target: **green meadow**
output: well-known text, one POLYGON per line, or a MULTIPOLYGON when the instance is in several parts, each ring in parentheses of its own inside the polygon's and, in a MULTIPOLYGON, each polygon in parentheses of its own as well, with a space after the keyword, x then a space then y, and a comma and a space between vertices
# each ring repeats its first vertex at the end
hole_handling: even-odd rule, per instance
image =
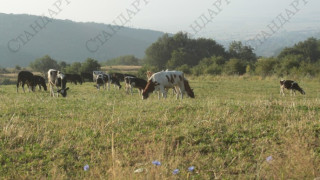
POLYGON ((177 100, 170 90, 167 99, 158 100, 157 93, 152 94, 148 100, 142 100, 137 91, 131 96, 126 94, 123 88, 119 90, 112 86, 109 91, 96 89, 93 82, 80 85, 68 84, 69 89, 67 98, 54 98, 49 96, 49 92, 40 91, 23 93, 22 88, 17 94, 15 85, 0 85, 0 179, 153 179, 313 179, 320 176, 320 80, 306 78, 296 79, 301 87, 305 90, 306 95, 297 94, 292 97, 287 90, 285 97, 280 96, 279 79, 272 77, 264 79, 252 76, 202 76, 200 77, 187 77, 190 81, 190 86, 194 89, 195 99, 187 98, 177 100), (176 175, 172 172, 176 169, 180 169, 176 175), (187 169, 194 165, 193 172, 187 169), (157 160, 161 165, 152 164, 157 160))

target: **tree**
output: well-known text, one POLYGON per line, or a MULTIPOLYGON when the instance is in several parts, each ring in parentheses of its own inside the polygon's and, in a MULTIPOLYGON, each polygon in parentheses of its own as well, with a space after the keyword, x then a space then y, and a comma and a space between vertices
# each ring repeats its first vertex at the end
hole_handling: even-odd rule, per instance
POLYGON ((230 59, 225 65, 224 72, 229 75, 241 75, 245 73, 246 71, 246 67, 245 65, 241 60, 237 59, 230 59))
POLYGON ((65 70, 66 73, 76 74, 80 74, 82 66, 80 62, 75 62, 71 64, 72 65, 66 67, 65 70))
POLYGON ((257 74, 264 77, 267 76, 271 75, 275 73, 276 66, 278 62, 277 61, 275 58, 261 58, 260 60, 259 58, 256 64, 256 68, 255 70, 256 74, 257 74))
POLYGON ((81 68, 81 72, 91 72, 96 70, 100 70, 101 66, 98 62, 98 61, 91 58, 88 58, 83 64, 82 62, 81 68))
POLYGON ((175 68, 180 66, 186 63, 185 62, 185 61, 188 57, 188 55, 183 48, 179 48, 178 50, 174 50, 172 53, 171 58, 167 63, 166 67, 170 69, 175 69, 175 68))
POLYGON ((257 59, 256 55, 253 51, 253 49, 252 47, 243 45, 240 41, 233 41, 229 46, 229 54, 230 58, 235 58, 241 60, 243 62, 251 64, 255 63, 257 59))
POLYGON ((41 72, 44 74, 46 74, 47 73, 49 69, 58 69, 60 68, 56 60, 54 60, 49 56, 47 55, 43 57, 35 60, 35 61, 30 63, 30 66, 33 70, 41 72))

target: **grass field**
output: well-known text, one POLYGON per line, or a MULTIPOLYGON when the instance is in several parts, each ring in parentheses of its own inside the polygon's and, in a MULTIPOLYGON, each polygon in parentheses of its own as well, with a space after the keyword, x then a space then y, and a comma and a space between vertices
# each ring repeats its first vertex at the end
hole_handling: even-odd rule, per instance
POLYGON ((312 179, 320 176, 320 84, 318 79, 298 79, 299 84, 307 91, 305 96, 301 95, 280 97, 279 92, 279 78, 262 79, 255 77, 220 77, 207 76, 198 78, 188 77, 196 95, 195 99, 186 98, 178 101, 172 96, 158 101, 157 94, 152 94, 148 100, 142 100, 136 92, 133 96, 125 94, 123 88, 119 91, 112 86, 110 91, 96 90, 91 82, 77 85, 68 84, 70 88, 67 98, 51 98, 48 92, 23 93, 21 89, 17 94, 14 85, 0 86, 0 179, 40 179, 44 178, 57 179, 312 179), (156 160, 162 163, 158 166, 151 163, 156 160), (173 169, 179 169, 179 174, 173 174, 173 169), (187 171, 190 166, 196 167, 193 171, 187 171))

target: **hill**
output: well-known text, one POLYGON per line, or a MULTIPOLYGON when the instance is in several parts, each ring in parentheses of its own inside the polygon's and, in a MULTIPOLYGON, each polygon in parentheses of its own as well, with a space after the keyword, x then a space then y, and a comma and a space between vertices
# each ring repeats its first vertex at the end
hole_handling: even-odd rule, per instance
POLYGON ((90 23, 85 23, 75 22, 68 20, 60 20, 54 19, 43 28, 36 33, 32 34, 33 29, 29 26, 35 24, 35 22, 41 23, 41 16, 25 15, 17 15, 0 13, 0 20, 1 24, 0 33, 0 66, 5 67, 14 67, 15 65, 26 66, 32 61, 47 54, 59 61, 64 61, 69 63, 83 61, 89 57, 101 61, 117 57, 123 55, 131 54, 139 58, 143 57, 145 49, 165 33, 161 33, 163 32, 141 29, 136 29, 124 27, 119 31, 95 52, 90 52, 86 47, 86 42, 92 38, 94 38, 103 31, 108 31, 111 25, 88 22, 90 23), (15 40, 19 40, 19 36, 26 38, 26 32, 30 40, 25 43, 26 44, 20 42, 20 49, 16 52, 12 52, 8 46, 8 42, 12 40, 11 49, 12 50, 18 49, 18 45, 15 40), (28 34, 29 31, 32 35, 28 34))

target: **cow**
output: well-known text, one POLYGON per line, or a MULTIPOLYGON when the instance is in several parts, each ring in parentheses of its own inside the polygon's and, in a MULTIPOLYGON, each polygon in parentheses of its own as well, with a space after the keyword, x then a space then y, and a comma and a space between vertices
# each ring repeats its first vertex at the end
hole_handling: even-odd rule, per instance
POLYGON ((81 75, 82 82, 85 82, 85 79, 87 79, 92 82, 94 82, 93 79, 93 77, 91 73, 81 72, 80 77, 81 75))
POLYGON ((135 77, 127 76, 124 78, 126 85, 126 91, 128 95, 129 91, 131 92, 131 96, 132 94, 132 88, 138 88, 139 92, 139 95, 142 95, 142 93, 147 84, 147 81, 143 79, 135 77))
POLYGON ((281 95, 285 96, 284 89, 292 90, 291 91, 291 96, 294 92, 294 96, 296 94, 295 92, 296 90, 300 92, 301 94, 305 95, 305 91, 299 86, 297 82, 290 80, 280 80, 280 95, 281 95))
MULTIPOLYGON (((151 71, 147 71, 146 73, 147 77, 147 79, 151 79, 149 78, 155 73, 151 71)), ((176 89, 174 88, 172 88, 173 92, 172 90, 173 94, 172 92, 173 95, 177 94, 176 89)), ((157 93, 159 93, 158 96, 160 96, 160 91, 157 93)), ((165 89, 168 91, 168 88, 165 89)), ((168 70, 169 69, 165 70, 168 71, 168 70)), ((163 69, 162 71, 164 71, 163 69)))
POLYGON ((33 73, 32 73, 28 71, 20 71, 18 74, 17 87, 17 93, 18 91, 19 85, 21 84, 23 90, 25 93, 24 85, 27 84, 29 92, 30 92, 30 88, 34 93, 35 87, 34 77, 33 73))
POLYGON ((54 97, 55 95, 54 90, 54 86, 57 87, 58 91, 57 89, 57 96, 59 96, 59 93, 64 97, 68 96, 67 95, 67 90, 69 90, 69 87, 66 87, 67 80, 66 79, 65 75, 61 72, 57 70, 53 69, 50 69, 48 72, 48 82, 50 90, 50 95, 54 97), (58 88, 59 86, 61 89, 58 88))
POLYGON ((76 74, 65 74, 67 82, 70 82, 75 84, 76 86, 78 81, 79 82, 81 86, 82 82, 82 79, 80 75, 76 74))
POLYGON ((47 90, 47 86, 45 80, 42 76, 36 75, 34 75, 34 80, 35 86, 39 85, 38 86, 41 91, 41 85, 46 92, 47 90))
POLYGON ((125 77, 128 76, 133 77, 137 77, 134 75, 129 74, 115 73, 110 74, 113 76, 111 77, 115 77, 121 82, 123 82, 125 77))
POLYGON ((94 78, 96 82, 95 88, 96 86, 98 90, 99 88, 100 90, 100 86, 103 85, 105 90, 106 89, 105 87, 107 83, 107 90, 111 89, 110 88, 110 84, 114 84, 114 85, 118 86, 119 89, 121 89, 121 86, 119 80, 117 78, 113 77, 109 74, 106 74, 100 71, 94 71, 93 74, 94 78))
MULTIPOLYGON (((177 93, 176 98, 179 99, 179 93, 181 97, 181 99, 183 99, 183 95, 185 91, 189 97, 194 98, 194 93, 192 89, 190 88, 188 80, 184 77, 184 73, 180 71, 162 71, 160 72, 154 73, 149 79, 145 88, 142 94, 143 95, 142 97, 143 99, 147 99, 149 97, 149 93, 154 92, 152 91, 156 90, 160 91, 163 94, 163 98, 166 98, 166 94, 167 94, 166 88, 175 88, 177 93)), ((160 95, 158 95, 158 99, 160 99, 160 95)))

